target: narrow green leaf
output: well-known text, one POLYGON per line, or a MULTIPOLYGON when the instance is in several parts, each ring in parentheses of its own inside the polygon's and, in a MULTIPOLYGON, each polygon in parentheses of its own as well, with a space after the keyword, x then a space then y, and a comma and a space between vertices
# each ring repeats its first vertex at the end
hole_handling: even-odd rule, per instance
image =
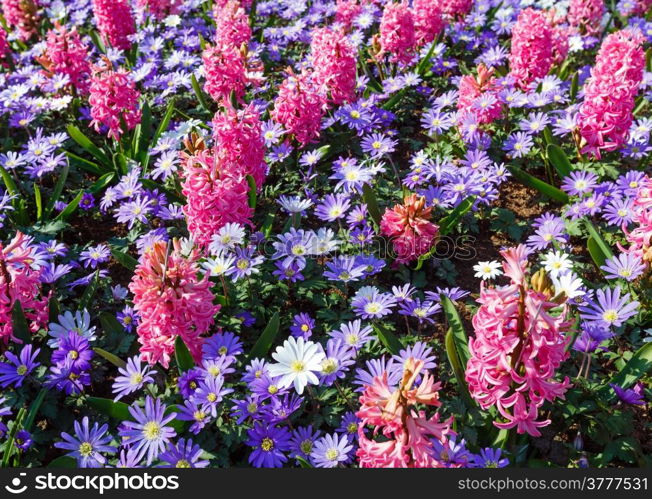
POLYGON ((87 404, 99 412, 111 418, 121 421, 132 420, 129 410, 129 406, 125 403, 118 401, 116 402, 107 398, 95 397, 88 397, 86 400, 87 404))
POLYGON ((603 252, 600 246, 592 237, 587 238, 587 247, 590 254, 596 266, 600 269, 605 263, 608 257, 603 252))
POLYGON ((23 427, 26 431, 30 431, 39 410, 45 397, 48 392, 48 388, 42 388, 39 392, 37 396, 31 404, 23 425, 23 427))
POLYGON ((57 296, 54 293, 50 298, 48 304, 48 316, 49 322, 57 322, 60 314, 60 308, 57 296))
POLYGON ((576 71, 573 76, 571 81, 570 96, 571 102, 575 101, 578 93, 579 87, 579 71, 576 71))
POLYGON ((28 344, 32 342, 32 336, 30 331, 28 322, 25 315, 20 301, 16 300, 12 308, 12 322, 13 336, 21 340, 24 344, 28 344))
POLYGON ((546 151, 548 159, 555 168, 561 179, 563 179, 571 174, 573 169, 570 161, 564 151, 558 146, 553 144, 549 144, 546 151))
POLYGON ((644 97, 640 97, 637 101, 635 107, 633 111, 633 115, 636 116, 640 115, 640 113, 644 110, 645 110, 649 103, 649 101, 644 97))
POLYGON ((93 162, 75 154, 69 151, 64 151, 68 158, 70 160, 77 166, 83 170, 89 173, 99 176, 104 175, 106 168, 102 169, 100 166, 93 162))
POLYGON ((167 106, 166 111, 155 133, 151 142, 152 146, 156 146, 159 140, 163 133, 167 131, 170 122, 175 110, 174 105, 174 100, 170 99, 167 106))
POLYGON ((116 172, 110 172, 105 174, 101 177, 93 184, 89 190, 91 193, 95 194, 100 192, 114 180, 116 176, 116 172))
POLYGON ((99 50, 100 52, 105 54, 106 52, 106 48, 98 32, 94 30, 89 30, 88 34, 95 45, 99 50))
POLYGON ((133 271, 137 268, 138 261, 128 254, 113 248, 112 247, 111 251, 113 258, 119 262, 122 265, 129 270, 133 271))
POLYGON ((36 208, 36 212, 37 220, 41 221, 43 213, 42 199, 40 189, 37 183, 33 183, 35 199, 36 208))
POLYGON ((442 294, 440 300, 443 310, 453 334, 454 342, 460 360, 463 366, 466 366, 470 357, 470 353, 468 347, 468 339, 460 316, 452 300, 447 296, 442 294))
POLYGON ((106 312, 100 313, 100 323, 103 330, 108 333, 116 336, 121 337, 126 334, 124 329, 122 325, 116 318, 113 314, 106 312))
POLYGON ((508 166, 509 170, 515 178, 525 185, 535 189, 544 195, 552 199, 561 203, 566 204, 569 202, 569 198, 567 194, 559 189, 535 177, 515 166, 508 166))
POLYGON ((273 228, 273 223, 275 218, 275 214, 273 213, 267 213, 267 214, 263 223, 261 227, 261 231, 265 236, 265 238, 269 238, 270 235, 273 228))
POLYGON ((48 219, 54 208, 55 203, 59 200, 67 179, 69 171, 69 165, 66 161, 66 165, 62 168, 54 188, 48 201, 45 207, 43 215, 46 220, 48 219))
POLYGON ((1 175, 6 188, 8 193, 13 196, 19 196, 20 193, 16 184, 14 180, 4 167, 0 166, 0 175, 1 175))
POLYGON ((435 48, 438 44, 436 40, 433 40, 431 44, 430 48, 427 53, 419 63, 417 67, 417 74, 423 77, 428 69, 428 65, 431 64, 430 61, 434 52, 435 48))
POLYGON ((108 361, 112 364, 119 368, 126 368, 127 363, 115 355, 103 349, 98 347, 94 347, 93 350, 94 352, 108 361))
POLYGON ((188 349, 181 336, 177 336, 175 342, 175 359, 180 372, 184 372, 190 370, 194 365, 194 361, 188 349))
POLYGON ((373 328, 378 338, 385 347, 390 353, 397 356, 402 348, 402 345, 396 336, 390 331, 386 328, 380 324, 374 324, 373 328))
POLYGON ((151 108, 148 102, 146 100, 142 106, 142 117, 139 126, 138 141, 134 136, 134 151, 133 158, 142 163, 146 156, 150 138, 151 138, 152 128, 152 115, 151 108))
MULTIPOLYGON (((635 384, 642 377, 652 373, 652 342, 648 342, 643 345, 631 358, 627 363, 609 382, 615 384, 624 388, 628 388, 635 384)), ((600 389, 600 391, 606 391, 611 390, 611 386, 607 385, 600 389)))
POLYGON ((255 179, 249 173, 246 177, 249 186, 248 199, 248 203, 249 207, 255 210, 257 203, 257 187, 255 179))
POLYGON ((173 201, 182 204, 186 204, 185 198, 168 188, 150 179, 141 179, 141 184, 148 189, 153 190, 157 189, 165 194, 169 201, 173 201))
POLYGON ((70 137, 81 147, 92 155, 96 159, 105 166, 110 168, 112 165, 110 158, 85 135, 79 128, 71 124, 67 126, 67 131, 70 137))
POLYGON ((594 240, 596 244, 600 249, 602 253, 607 258, 611 258, 614 256, 611 249, 594 225, 586 218, 583 219, 584 225, 590 237, 594 240))
POLYGON ((100 277, 99 276, 99 271, 96 271, 94 276, 84 291, 81 297, 79 304, 79 309, 83 310, 89 307, 91 301, 96 291, 99 284, 100 277))
POLYGON ((6 439, 5 444, 2 462, 2 468, 7 468, 9 464, 9 461, 15 450, 14 442, 16 435, 22 427, 22 422, 25 416, 26 411, 22 407, 17 414, 13 424, 6 439))
POLYGON ((546 126, 543 132, 544 140, 547 145, 552 144, 554 144, 555 141, 549 126, 546 126))
POLYGON ((470 196, 465 199, 452 210, 450 214, 449 214, 441 220, 439 231, 441 235, 448 235, 454 227, 456 227, 459 221, 474 205, 476 200, 476 196, 470 196))
POLYGON ((76 197, 56 216, 54 220, 60 220, 65 221, 76 211, 83 196, 84 192, 80 191, 76 197))
POLYGON ((365 183, 363 186, 363 199, 367 206, 370 215, 376 226, 380 226, 382 216, 375 193, 373 189, 370 185, 365 183))
POLYGON ((250 358, 262 358, 267 355, 279 331, 280 323, 279 313, 275 311, 266 327, 254 345, 249 354, 250 358))
POLYGON ((201 107, 206 111, 210 112, 210 108, 206 97, 203 90, 200 86, 195 75, 193 73, 191 76, 191 81, 192 87, 201 107))
POLYGON ((306 468, 304 469, 310 468, 314 468, 308 461, 303 458, 299 456, 296 456, 295 458, 298 462, 301 468, 306 468))
POLYGON ((473 406, 474 402, 469 393, 465 377, 465 370, 458 355, 458 354, 455 344, 455 340, 452 328, 450 328, 447 333, 445 339, 446 350, 448 359, 458 383, 460 394, 467 404, 469 406, 473 406))
POLYGON ((72 469, 77 468, 77 460, 67 455, 63 455, 52 460, 47 466, 49 468, 68 469, 72 469))

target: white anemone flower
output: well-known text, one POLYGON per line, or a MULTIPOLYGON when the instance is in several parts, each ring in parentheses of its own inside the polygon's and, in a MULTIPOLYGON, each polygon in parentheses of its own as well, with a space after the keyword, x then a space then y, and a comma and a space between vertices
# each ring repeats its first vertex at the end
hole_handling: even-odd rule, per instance
POLYGON ((484 261, 482 262, 478 262, 478 264, 474 265, 473 269, 475 272, 475 277, 480 278, 484 280, 489 279, 493 279, 499 276, 503 273, 501 269, 502 267, 501 263, 494 261, 484 261))
POLYGON ((293 384, 298 394, 302 394, 306 385, 311 384, 318 384, 319 380, 315 373, 321 371, 321 364, 325 357, 322 348, 316 343, 299 338, 290 337, 280 346, 276 350, 272 356, 278 363, 269 365, 269 372, 272 377, 280 377, 279 386, 285 389, 293 384))

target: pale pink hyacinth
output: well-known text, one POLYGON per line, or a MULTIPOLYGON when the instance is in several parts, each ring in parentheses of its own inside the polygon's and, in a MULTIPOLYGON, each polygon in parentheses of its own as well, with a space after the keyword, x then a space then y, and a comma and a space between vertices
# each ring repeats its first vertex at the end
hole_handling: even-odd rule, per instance
POLYGON ((631 209, 633 214, 631 222, 637 226, 629 233, 625 224, 623 230, 630 245, 627 249, 619 245, 621 250, 635 255, 641 258, 649 268, 652 263, 652 177, 648 176, 642 180, 631 209))
POLYGON ((345 29, 349 29, 351 27, 354 20, 362 11, 362 6, 358 0, 336 0, 336 6, 335 19, 337 23, 341 24, 345 29))
POLYGON ((492 287, 481 284, 480 307, 472 319, 475 336, 469 339, 470 358, 466 368, 466 379, 471 395, 484 410, 495 406, 503 421, 495 421, 494 426, 504 429, 516 427, 518 433, 526 433, 536 437, 540 436, 539 428, 546 426, 552 421, 540 418, 539 411, 544 402, 563 398, 571 383, 567 377, 560 381, 554 379, 560 365, 569 355, 565 349, 571 338, 569 332, 572 326, 565 296, 555 297, 554 302, 550 286, 541 286, 540 279, 528 282, 527 248, 522 245, 502 251, 504 273, 512 281, 508 286, 492 287), (553 315, 550 310, 561 306, 560 312, 553 315))
POLYGON ((511 52, 509 58, 510 75, 514 78, 516 85, 524 90, 529 89, 534 81, 547 75, 553 63, 554 57, 553 51, 555 47, 554 37, 555 37, 554 29, 550 24, 546 12, 529 8, 527 8, 520 12, 515 25, 512 30, 511 52))
POLYGON ((91 109, 90 113, 92 118, 91 124, 98 132, 102 125, 109 129, 108 136, 118 141, 123 133, 123 121, 129 131, 133 129, 141 122, 141 112, 139 106, 139 100, 140 94, 129 72, 122 68, 115 72, 111 67, 107 61, 104 66, 95 67, 91 78, 89 102, 91 109))
POLYGON ((69 85, 82 94, 87 94, 90 83, 91 66, 88 57, 88 48, 81 40, 76 28, 69 29, 55 22, 55 27, 49 31, 47 35, 46 48, 43 55, 38 59, 48 72, 69 77, 69 85))
POLYGON ((567 16, 570 26, 576 31, 582 34, 594 36, 598 34, 601 28, 601 22, 606 10, 603 0, 571 0, 569 7, 567 16))
POLYGON ((447 436, 454 434, 450 428, 453 418, 442 422, 438 413, 428 417, 425 410, 416 410, 416 404, 438 408, 441 404, 438 392, 441 387, 440 383, 435 383, 432 375, 427 372, 422 373, 424 362, 410 358, 405 361, 402 379, 398 387, 389 386, 387 371, 374 378, 372 384, 366 386, 360 398, 361 407, 356 415, 361 421, 358 427, 358 439, 359 447, 356 453, 361 468, 431 468, 444 466, 434 458, 433 439, 444 444, 447 436), (422 375, 419 385, 415 382, 422 375), (374 436, 382 438, 378 442, 374 436))
POLYGON ((11 52, 11 48, 8 42, 7 38, 7 34, 5 30, 0 26, 0 65, 6 65, 7 63, 8 57, 11 52))
POLYGON ((265 146, 260 117, 259 113, 252 103, 241 109, 236 110, 229 103, 223 111, 216 113, 213 119, 213 137, 220 162, 227 171, 229 175, 237 178, 252 175, 259 190, 264 182, 267 168, 264 160, 265 154, 265 146))
POLYGON ((288 75, 279 88, 278 94, 274 102, 274 107, 271 113, 272 118, 284 127, 288 135, 293 136, 302 148, 313 142, 319 137, 322 117, 324 113, 325 101, 323 93, 312 77, 312 72, 304 70, 297 75, 290 70, 288 75))
POLYGON ((473 0, 441 0, 438 2, 440 5, 440 7, 445 14, 453 18, 460 19, 465 17, 471 10, 473 6, 473 0))
POLYGON ((202 57, 205 79, 204 89, 210 95, 212 99, 219 103, 229 99, 232 91, 236 98, 241 99, 244 94, 247 82, 246 54, 232 43, 223 43, 223 44, 207 46, 202 53, 202 57))
POLYGON ((230 0, 221 7, 215 5, 213 13, 216 24, 216 30, 214 39, 216 45, 229 44, 234 46, 240 48, 242 44, 248 44, 251 38, 252 34, 248 16, 241 4, 236 0, 230 0))
POLYGON ((321 85, 326 91, 328 104, 339 105, 355 100, 356 76, 356 52, 344 33, 327 27, 313 30, 310 51, 310 59, 313 70, 313 76, 317 85, 321 85))
POLYGON ((437 0, 414 0, 412 9, 414 18, 416 45, 420 47, 433 42, 438 35, 442 32, 446 24, 443 10, 440 4, 437 0))
POLYGON ((388 56, 390 61, 396 63, 407 64, 414 58, 416 45, 415 30, 415 22, 414 17, 408 3, 404 1, 397 3, 390 1, 385 5, 379 29, 378 41, 381 49, 380 56, 388 56))
POLYGON ((36 0, 1 0, 2 12, 8 26, 18 31, 20 39, 24 41, 28 40, 32 35, 36 34, 39 20, 38 13, 39 2, 36 0))
POLYGON ((553 65, 561 65, 567 58, 570 46, 569 38, 571 31, 569 27, 564 23, 565 19, 561 16, 557 15, 554 9, 549 11, 548 17, 549 23, 552 29, 552 41, 553 45, 552 56, 553 65))
POLYGON ((42 327, 46 326, 48 319, 48 296, 41 296, 40 268, 35 263, 37 259, 37 247, 32 244, 32 238, 18 231, 14 238, 5 246, 0 241, 0 341, 6 345, 10 341, 20 342, 13 334, 13 326, 12 311, 16 301, 20 303, 32 333, 36 332, 42 327))
POLYGON ((643 78, 645 63, 645 53, 643 49, 644 37, 638 30, 622 30, 608 35, 603 42, 597 55, 595 65, 591 71, 591 75, 584 87, 584 99, 578 115, 578 132, 581 139, 581 152, 600 159, 602 153, 617 150, 627 142, 632 121, 636 95, 643 78))
POLYGON ((404 199, 404 203, 395 205, 392 209, 387 209, 382 217, 380 228, 382 234, 391 238, 393 248, 396 253, 396 261, 400 263, 407 263, 428 252, 434 244, 440 227, 430 221, 432 213, 432 208, 425 205, 425 198, 416 194, 412 194, 404 199))
POLYGON ((152 365, 158 362, 166 369, 175 350, 176 337, 180 336, 196 362, 201 361, 202 353, 203 335, 207 333, 214 322, 214 316, 220 310, 220 305, 213 305, 213 301, 208 274, 200 279, 198 264, 199 252, 194 248, 187 257, 183 255, 179 241, 175 240, 171 248, 167 242, 159 241, 153 243, 141 258, 129 287, 134 296, 134 308, 140 318, 137 329, 138 340, 141 345, 140 351, 145 361, 152 365))
POLYGON ((501 88, 496 82, 493 68, 487 68, 484 64, 480 64, 477 69, 477 77, 470 75, 465 75, 460 79, 457 104, 459 120, 460 122, 464 120, 466 116, 470 114, 474 116, 480 124, 487 124, 491 123, 500 117, 503 111, 503 106, 498 97, 501 88))
POLYGON ((93 10, 97 28, 101 36, 104 43, 120 50, 129 50, 131 47, 131 42, 128 38, 135 33, 135 24, 130 5, 128 0, 93 0, 93 10))
POLYGON ((180 7, 183 1, 184 0, 137 0, 138 7, 149 12, 152 16, 158 20, 161 20, 170 15, 173 15, 179 13, 180 7))
POLYGON ((183 209, 190 234, 197 245, 204 248, 210 243, 212 236, 228 223, 236 223, 249 226, 253 211, 248 203, 249 186, 245 177, 232 175, 214 151, 206 148, 202 140, 194 136, 185 142, 188 152, 181 153, 182 163, 182 175, 183 179, 182 190, 187 202, 183 209))
MULTIPOLYGON (((215 0, 213 1, 214 9, 223 9, 231 0, 215 0)), ((245 9, 249 9, 251 6, 253 2, 253 0, 240 0, 239 2, 241 6, 245 9)))

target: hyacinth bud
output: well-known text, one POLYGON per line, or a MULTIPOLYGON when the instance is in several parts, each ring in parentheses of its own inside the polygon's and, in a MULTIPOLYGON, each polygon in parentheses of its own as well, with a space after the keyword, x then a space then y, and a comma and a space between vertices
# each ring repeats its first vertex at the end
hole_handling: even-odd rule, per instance
POLYGON ((554 296, 554 285, 549 277, 547 273, 544 269, 539 269, 531 278, 531 288, 536 291, 548 297, 554 296))

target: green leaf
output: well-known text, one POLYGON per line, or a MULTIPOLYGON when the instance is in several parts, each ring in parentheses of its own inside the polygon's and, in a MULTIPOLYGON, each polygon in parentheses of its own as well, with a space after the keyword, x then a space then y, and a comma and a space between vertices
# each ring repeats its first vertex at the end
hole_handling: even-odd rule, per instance
POLYGON ((47 465, 48 468, 71 469, 77 468, 77 460, 69 456, 64 455, 54 459, 47 465))
POLYGON ((570 175, 573 169, 570 161, 564 151, 558 146, 553 144, 549 144, 546 151, 548 159, 555 168, 561 179, 562 179, 570 175))
POLYGON ((468 347, 468 339, 461 319, 453 301, 447 296, 442 294, 440 300, 443 310, 453 334, 455 347, 459 358, 463 366, 466 366, 470 357, 470 353, 468 347))
POLYGON ((104 331, 110 334, 115 335, 119 337, 126 334, 124 329, 120 322, 116 318, 113 314, 106 312, 100 313, 100 323, 104 331))
POLYGON ((554 200, 564 204, 568 204, 569 200, 568 195, 559 189, 529 174, 515 166, 508 166, 509 170, 515 178, 525 185, 535 189, 544 195, 554 200))
POLYGON ((89 36, 100 52, 105 53, 106 53, 106 48, 98 32, 94 30, 89 30, 89 36))
POLYGON ((607 258, 611 258, 614 256, 612 250, 603 238, 600 233, 592 223, 586 218, 583 218, 584 225, 590 236, 594 241, 597 246, 600 250, 603 255, 607 258))
POLYGON ((645 97, 640 97, 637 101, 635 107, 633 111, 633 116, 637 116, 648 106, 649 102, 645 97))
POLYGON ((579 71, 576 71, 573 76, 571 81, 570 96, 571 102, 574 102, 577 96, 579 88, 579 71))
POLYGON ((12 205, 16 214, 16 219, 20 225, 28 225, 29 221, 27 215, 26 208, 17 186, 14 180, 9 173, 0 165, 0 175, 2 178, 8 193, 13 196, 12 205))
POLYGON ((469 406, 473 406, 474 402, 469 393, 465 378, 465 370, 458 355, 458 354, 455 344, 455 338, 451 327, 449 329, 445 338, 445 345, 448 359, 458 383, 460 394, 465 401, 469 406))
POLYGON ((279 312, 275 311, 266 327, 252 348, 249 355, 250 358, 262 358, 266 356, 270 349, 279 331, 280 323, 279 312))
MULTIPOLYGON (((609 382, 615 384, 624 388, 628 388, 635 384, 642 377, 652 372, 652 342, 648 342, 643 345, 632 357, 627 363, 609 382)), ((608 392, 612 388, 607 384, 600 389, 600 392, 608 392)))
POLYGON ((48 314, 49 322, 58 322, 58 317, 60 313, 60 308, 58 300, 56 294, 53 294, 49 300, 48 305, 48 314))
POLYGON ((118 261, 122 265, 129 270, 133 272, 136 268, 138 263, 139 262, 127 253, 111 247, 111 253, 114 259, 118 261))
POLYGON ((18 432, 22 427, 22 422, 25 416, 26 411, 22 407, 17 414, 12 427, 8 434, 5 442, 4 451, 2 462, 2 468, 7 468, 9 464, 9 461, 15 450, 14 441, 15 441, 15 437, 18 432))
POLYGON ((132 420, 129 410, 129 406, 125 403, 118 401, 116 402, 107 398, 95 397, 88 397, 86 400, 87 404, 99 412, 111 418, 121 421, 132 420))
POLYGON ((257 187, 256 182, 252 175, 248 174, 246 177, 249 187, 248 197, 248 201, 249 207, 255 210, 257 202, 257 187))
POLYGON ((12 319, 13 335, 27 345, 32 342, 32 338, 27 319, 26 318, 20 301, 16 300, 12 308, 12 319))
POLYGON ((31 404, 23 425, 23 427, 26 431, 30 431, 37 414, 40 408, 45 397, 49 390, 46 388, 42 388, 39 392, 37 396, 31 404))
POLYGON ((402 345, 396 336, 390 331, 381 324, 374 324, 373 328, 378 338, 385 347, 390 353, 397 356, 402 348, 402 345))
POLYGON ((71 124, 67 126, 67 131, 70 137, 81 147, 88 152, 103 165, 108 168, 112 168, 112 163, 109 157, 86 136, 79 128, 71 124))
POLYGON ((93 350, 94 352, 108 361, 115 366, 119 368, 126 368, 127 363, 115 355, 103 349, 98 347, 94 347, 93 350))
POLYGON ((363 199, 367 206, 370 215, 375 224, 379 227, 382 217, 374 190, 370 185, 365 183, 363 186, 363 199))
POLYGON ((79 309, 83 310, 89 307, 91 301, 98 287, 100 278, 98 270, 84 291, 80 299, 79 305, 79 309))
POLYGON ((165 113, 153 137, 152 144, 154 146, 156 146, 162 134, 167 131, 170 122, 175 110, 174 105, 174 101, 172 98, 168 103, 165 113))
POLYGON ((473 206, 476 200, 476 196, 471 196, 465 199, 452 210, 450 214, 443 218, 440 223, 440 227, 439 231, 441 235, 448 235, 454 227, 456 227, 459 221, 473 206))
POLYGON ((194 365, 194 361, 188 349, 181 336, 177 336, 175 342, 175 359, 180 372, 184 372, 190 370, 194 365))
POLYGON ((141 179, 140 181, 142 185, 148 189, 153 190, 157 189, 165 194, 169 201, 176 202, 180 204, 186 204, 186 199, 170 189, 150 179, 141 179))
POLYGON ((310 463, 303 458, 299 456, 296 456, 295 458, 299 464, 301 468, 314 468, 310 463))
POLYGON ((54 208, 55 204, 59 199, 65 185, 69 171, 69 164, 67 163, 62 169, 56 184, 45 207, 43 215, 46 220, 48 219, 50 215, 54 208))
POLYGON ((587 238, 587 247, 590 254, 596 266, 600 269, 605 263, 608 257, 603 252, 600 246, 592 237, 587 238))
POLYGON ((205 94, 203 90, 200 86, 195 75, 193 73, 191 76, 191 81, 192 87, 201 107, 206 111, 210 113, 210 108, 205 94))
POLYGON ((427 70, 431 59, 434 52, 435 48, 438 44, 436 40, 432 40, 430 48, 427 53, 419 63, 417 66, 417 74, 420 76, 424 76, 427 70))
POLYGON ((42 218, 43 210, 42 203, 42 199, 40 189, 37 183, 33 184, 35 198, 36 212, 37 219, 39 222, 42 218))
POLYGON ((54 220, 59 221, 64 221, 68 219, 77 209, 85 192, 80 191, 74 199, 56 216, 54 220))
POLYGON ((65 151, 66 156, 67 154, 68 159, 72 161, 75 165, 79 167, 83 170, 94 175, 100 176, 105 172, 100 166, 95 163, 73 153, 69 151, 65 151))
POLYGON ((147 151, 152 130, 152 115, 151 108, 148 102, 146 100, 142 106, 142 116, 141 121, 134 133, 133 146, 132 145, 133 153, 133 158, 141 163, 147 155, 147 151))
POLYGON ((100 192, 114 180, 116 176, 116 172, 110 172, 105 174, 101 177, 90 187, 89 191, 94 194, 100 192))

